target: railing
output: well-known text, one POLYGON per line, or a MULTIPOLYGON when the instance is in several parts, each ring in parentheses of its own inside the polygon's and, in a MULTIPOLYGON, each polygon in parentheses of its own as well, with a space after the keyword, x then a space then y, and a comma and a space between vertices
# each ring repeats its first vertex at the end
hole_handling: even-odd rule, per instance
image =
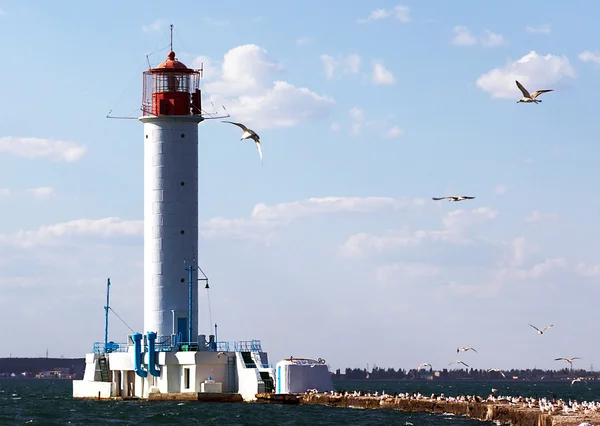
MULTIPOLYGON (((174 349, 181 350, 181 348, 195 348, 192 350, 206 350, 201 343, 195 342, 188 342, 180 341, 177 335, 166 335, 164 336, 157 336, 155 345, 156 351, 163 352, 173 351, 174 349)), ((251 340, 249 341, 215 342, 215 347, 208 351, 239 352, 254 352, 252 353, 262 352, 261 340, 251 340)), ((109 342, 106 346, 106 352, 103 342, 95 342, 93 347, 94 353, 127 352, 129 346, 133 346, 133 342, 129 343, 121 343, 109 342)), ((147 338, 144 334, 142 344, 142 350, 147 352, 147 338)), ((265 368, 272 368, 272 364, 263 364, 257 363, 257 366, 265 368)))
POLYGON ((252 340, 250 341, 222 342, 217 342, 217 351, 230 352, 262 352, 261 340, 252 340))
POLYGON ((104 342, 94 342, 93 347, 93 352, 96 354, 108 353, 117 352, 128 352, 128 343, 122 343, 108 342, 105 349, 104 342))

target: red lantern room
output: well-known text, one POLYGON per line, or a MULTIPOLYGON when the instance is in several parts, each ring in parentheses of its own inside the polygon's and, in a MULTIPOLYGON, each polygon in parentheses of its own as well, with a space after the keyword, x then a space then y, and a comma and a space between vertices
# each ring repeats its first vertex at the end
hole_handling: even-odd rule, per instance
POLYGON ((143 73, 143 91, 142 110, 144 116, 178 116, 201 115, 201 93, 199 89, 200 71, 189 68, 175 58, 175 53, 171 50, 168 55, 168 59, 157 66, 143 73))

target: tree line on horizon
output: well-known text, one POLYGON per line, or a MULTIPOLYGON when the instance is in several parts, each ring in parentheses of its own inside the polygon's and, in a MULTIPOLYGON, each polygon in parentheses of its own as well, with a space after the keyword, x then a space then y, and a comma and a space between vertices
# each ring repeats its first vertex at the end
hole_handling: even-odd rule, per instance
POLYGON ((362 380, 366 379, 373 380, 416 380, 420 379, 435 380, 469 379, 476 380, 513 380, 514 376, 521 380, 543 380, 563 379, 569 377, 580 377, 600 379, 600 372, 590 371, 583 369, 574 369, 564 368, 556 370, 528 369, 512 369, 502 370, 504 377, 498 372, 485 369, 478 369, 470 368, 449 370, 446 368, 440 370, 426 369, 416 370, 418 369, 387 368, 373 367, 370 372, 365 368, 346 368, 342 374, 341 369, 337 369, 332 375, 332 380, 362 380))

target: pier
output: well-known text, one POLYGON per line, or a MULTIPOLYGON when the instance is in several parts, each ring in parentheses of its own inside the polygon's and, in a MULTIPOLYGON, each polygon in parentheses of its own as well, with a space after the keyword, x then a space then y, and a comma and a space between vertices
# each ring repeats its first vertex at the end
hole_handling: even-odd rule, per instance
POLYGON ((509 401, 495 402, 440 401, 425 397, 421 399, 402 397, 393 397, 389 395, 379 396, 341 396, 325 394, 308 394, 293 395, 257 394, 257 403, 268 403, 320 405, 336 407, 370 409, 383 408, 392 409, 409 412, 420 412, 440 414, 448 413, 484 421, 493 421, 503 424, 509 424, 515 426, 577 426, 586 422, 595 426, 600 424, 600 411, 590 413, 576 412, 566 414, 557 412, 551 413, 542 413, 538 407, 529 408, 526 403, 510 403, 509 401))

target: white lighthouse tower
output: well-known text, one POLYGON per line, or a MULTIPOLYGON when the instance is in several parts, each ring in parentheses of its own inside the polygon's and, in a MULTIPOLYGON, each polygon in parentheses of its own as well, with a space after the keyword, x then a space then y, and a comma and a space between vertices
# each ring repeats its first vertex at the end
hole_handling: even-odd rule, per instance
POLYGON ((154 332, 159 336, 176 335, 179 341, 192 342, 197 339, 197 303, 191 303, 198 300, 198 282, 195 276, 189 277, 186 269, 193 265, 191 273, 195 275, 195 265, 198 255, 198 124, 202 121, 199 84, 200 72, 189 68, 176 59, 174 51, 170 51, 167 60, 144 73, 142 109, 143 115, 138 119, 144 123, 144 332, 154 332))

